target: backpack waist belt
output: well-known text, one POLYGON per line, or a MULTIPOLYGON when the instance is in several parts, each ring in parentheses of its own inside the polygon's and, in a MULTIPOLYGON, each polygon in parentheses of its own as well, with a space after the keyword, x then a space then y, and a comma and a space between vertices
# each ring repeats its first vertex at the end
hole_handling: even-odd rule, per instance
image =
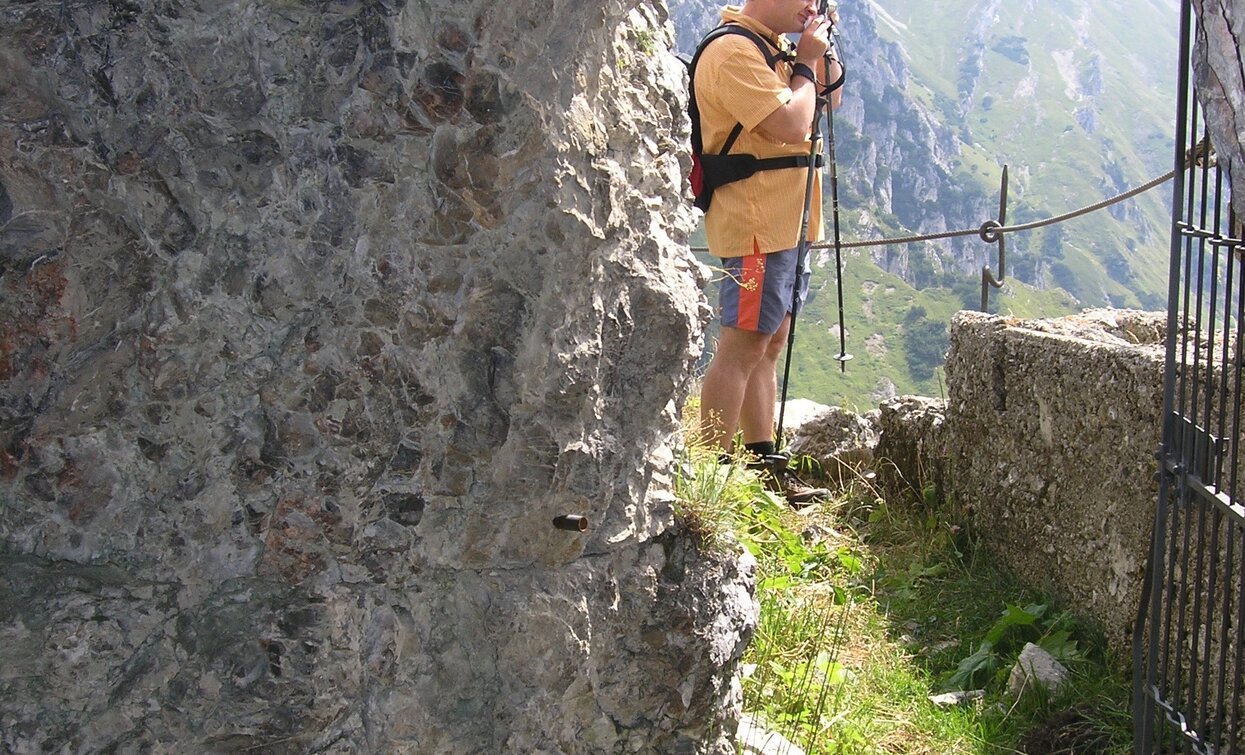
MULTIPOLYGON (((703 184, 710 191, 730 183, 748 178, 760 171, 796 168, 807 168, 810 164, 809 155, 796 155, 762 158, 747 154, 702 154, 700 158, 703 184)), ((814 166, 818 168, 823 166, 823 156, 819 153, 813 162, 814 166)))

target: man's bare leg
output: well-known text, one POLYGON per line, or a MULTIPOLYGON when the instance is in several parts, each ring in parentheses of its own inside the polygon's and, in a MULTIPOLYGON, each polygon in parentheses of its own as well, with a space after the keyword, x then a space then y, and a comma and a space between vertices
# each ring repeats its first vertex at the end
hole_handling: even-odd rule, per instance
MULTIPOLYGON (((715 354, 703 381, 701 393, 701 437, 703 441, 716 444, 721 451, 730 452, 736 427, 742 426, 745 443, 773 443, 773 421, 776 393, 776 366, 786 342, 790 319, 788 315, 777 333, 770 335, 723 327, 715 354)), ((784 459, 774 464, 774 458, 765 459, 768 484, 775 485, 793 506, 826 499, 830 491, 805 485, 787 466, 784 459)))
POLYGON ((734 434, 740 422, 740 415, 751 378, 759 363, 765 359, 771 337, 767 334, 723 326, 720 330, 718 344, 711 362, 702 382, 700 406, 701 441, 730 453, 734 434))
POLYGON ((785 346, 790 325, 789 313, 784 319, 777 332, 770 336, 763 355, 751 373, 743 398, 738 422, 744 444, 770 442, 774 441, 774 414, 777 391, 776 366, 785 346))

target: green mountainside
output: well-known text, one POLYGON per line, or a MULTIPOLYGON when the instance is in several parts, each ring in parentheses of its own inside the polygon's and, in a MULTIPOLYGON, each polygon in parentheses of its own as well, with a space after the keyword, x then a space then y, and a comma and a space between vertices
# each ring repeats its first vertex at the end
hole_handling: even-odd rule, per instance
MULTIPOLYGON (((1172 0, 1120 0, 1027 2, 883 0, 875 4, 879 37, 899 45, 912 74, 906 92, 935 110, 943 121, 957 126, 963 147, 959 170, 997 196, 999 164, 1011 165, 1011 223, 1018 223, 1058 214, 1105 199, 1166 172, 1171 166, 1175 93, 1177 4, 1172 0)), ((1016 235, 1010 257, 1013 272, 1024 281, 1044 287, 1063 286, 1085 305, 1163 307, 1166 290, 1170 189, 1159 188, 1120 205, 1044 230, 1016 235)))
MULTIPOLYGON (((1090 4, 1061 0, 1005 3, 1000 0, 881 0, 864 4, 842 4, 839 49, 849 68, 848 88, 834 121, 841 236, 845 242, 974 227, 997 215, 1001 166, 1009 166, 1008 224, 1031 222, 1103 200, 1165 172, 1171 166, 1178 8, 1175 0, 1103 0, 1090 4)), ((893 394, 941 395, 940 370, 950 317, 958 308, 979 308, 982 265, 998 271, 997 246, 970 238, 845 250, 843 287, 848 361, 845 373, 834 358, 840 352, 833 250, 819 250, 814 263, 812 300, 798 321, 790 395, 865 410, 893 394)), ((1007 236, 1006 286, 991 292, 991 311, 1023 317, 1057 316, 1090 306, 1165 307, 1170 183, 1139 197, 1066 223, 1007 236)), ((709 0, 670 0, 678 50, 690 53, 700 35, 716 22, 718 4, 709 0)))

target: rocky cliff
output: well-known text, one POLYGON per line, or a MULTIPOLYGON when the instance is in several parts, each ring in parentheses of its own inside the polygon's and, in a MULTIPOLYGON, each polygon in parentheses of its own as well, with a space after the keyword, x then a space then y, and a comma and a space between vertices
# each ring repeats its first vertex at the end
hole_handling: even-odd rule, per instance
MULTIPOLYGON (((909 70, 900 46, 880 39, 873 6, 864 4, 843 8, 842 54, 850 62, 851 84, 835 117, 835 137, 842 202, 864 210, 857 231, 863 239, 902 235, 889 232, 896 220, 905 229, 922 234, 977 227, 986 219, 997 216, 998 197, 988 198, 977 185, 954 175, 963 144, 954 129, 944 122, 942 115, 927 108, 908 89, 909 70)), ((932 285, 943 270, 977 274, 994 251, 973 236, 914 245, 875 247, 869 251, 874 262, 918 287, 932 285)))
MULTIPOLYGON (((841 7, 841 31, 836 40, 850 74, 841 105, 834 115, 834 135, 842 206, 864 212, 850 217, 851 238, 880 238, 890 235, 896 223, 915 232, 934 232, 979 226, 983 219, 997 215, 997 199, 988 199, 978 188, 954 177, 954 165, 962 146, 955 131, 908 92, 909 69, 900 47, 879 37, 875 9, 868 3, 841 7)), ((974 238, 950 240, 917 246, 907 245, 869 249, 871 257, 879 266, 920 286, 930 285, 935 275, 951 268, 977 272, 990 249, 974 238)), ((672 0, 671 11, 679 50, 690 55, 702 34, 719 22, 719 0, 672 0)))
POLYGON ((680 198, 684 136, 681 72, 661 57, 665 10, 648 0, 477 3, 334 0, 307 1, 74 0, 0 5, 0 748, 6 751, 523 752, 729 752, 730 674, 754 619, 745 567, 702 557, 670 531, 668 478, 675 406, 684 393, 704 314, 698 269, 681 245, 692 223, 680 198), (587 517, 587 532, 551 525, 562 514, 587 517))
MULTIPOLYGON (((1220 3, 1206 3, 1202 0, 1192 0, 1196 15, 1193 57, 1193 83, 1198 100, 1205 110, 1206 126, 1214 149, 1230 178, 1232 210, 1238 219, 1245 216, 1245 136, 1238 125, 1245 116, 1245 73, 1238 41, 1245 32, 1245 9, 1240 2, 1220 3)), ((1239 238, 1240 232, 1235 230, 1230 233, 1239 238)))

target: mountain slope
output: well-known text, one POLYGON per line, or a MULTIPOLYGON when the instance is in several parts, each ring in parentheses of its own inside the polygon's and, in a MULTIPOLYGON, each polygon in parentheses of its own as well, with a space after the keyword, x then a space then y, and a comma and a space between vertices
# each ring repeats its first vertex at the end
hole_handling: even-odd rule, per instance
MULTIPOLYGON (((1091 204, 1166 172, 1171 163, 1177 9, 1174 0, 1102 0, 1089 8, 1069 0, 1005 3, 1000 0, 883 0, 843 6, 839 49, 850 70, 843 105, 833 114, 841 235, 844 240, 870 239, 975 227, 997 215, 1001 166, 1009 165, 1008 223, 1030 222, 1091 204)), ((831 357, 839 353, 833 254, 820 253, 814 268, 814 297, 798 327, 792 379, 793 395, 863 408, 893 392, 937 395, 938 347, 951 314, 960 307, 978 307, 982 265, 998 271, 997 246, 972 237, 845 251, 844 304, 851 361, 843 374, 831 357)), ((992 310, 1024 316, 1053 316, 1096 305, 1162 308, 1166 289, 1170 185, 1113 207, 1066 223, 1006 237, 1008 285, 991 294, 992 310)), ((670 8, 679 48, 689 53, 702 33, 717 23, 718 4, 704 0, 672 0, 670 8)))
MULTIPOLYGON (((1166 171, 1171 165, 1172 120, 1174 113, 1177 4, 1171 0, 1101 0, 1095 3, 980 0, 934 3, 911 0, 884 0, 871 3, 880 37, 899 45, 912 72, 910 95, 933 106, 947 122, 958 124, 966 173, 986 183, 997 180, 997 164, 1011 165, 1014 223, 1057 214, 1107 198, 1166 171)), ((1013 249, 1016 274, 1039 286, 1063 285, 1085 304, 1161 306, 1165 289, 1169 193, 1158 189, 1106 211, 1067 223, 1058 230, 1018 235, 1013 249)))

